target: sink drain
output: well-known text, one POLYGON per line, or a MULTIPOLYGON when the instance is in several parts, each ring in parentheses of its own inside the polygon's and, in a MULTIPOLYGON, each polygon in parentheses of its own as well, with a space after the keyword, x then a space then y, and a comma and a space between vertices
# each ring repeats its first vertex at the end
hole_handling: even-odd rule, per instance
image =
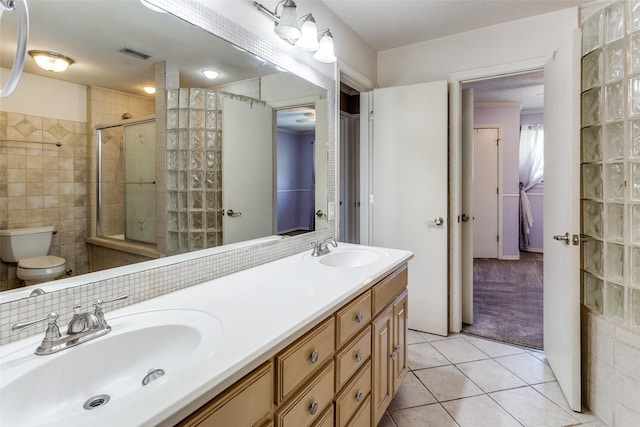
POLYGON ((92 397, 85 402, 83 406, 85 410, 91 410, 104 405, 108 403, 110 399, 109 395, 103 394, 105 395, 99 395, 92 397))

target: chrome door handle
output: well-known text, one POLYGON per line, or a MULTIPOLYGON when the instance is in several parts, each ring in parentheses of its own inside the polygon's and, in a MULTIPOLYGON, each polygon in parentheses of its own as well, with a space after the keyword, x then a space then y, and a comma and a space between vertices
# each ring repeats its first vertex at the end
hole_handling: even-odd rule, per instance
POLYGON ((553 239, 558 241, 562 241, 567 245, 569 245, 570 241, 570 236, 568 232, 563 235, 557 235, 553 236, 553 239))
POLYGON ((461 219, 462 222, 468 222, 470 218, 469 217, 467 214, 462 214, 461 219))
POLYGON ((315 215, 319 218, 327 218, 327 215, 321 210, 317 210, 315 213, 315 215))
POLYGON ((444 224, 444 219, 441 217, 435 217, 434 219, 430 221, 426 221, 425 224, 429 225, 433 225, 440 226, 444 224))
POLYGON ((226 212, 227 216, 232 217, 238 217, 242 215, 242 213, 240 212, 236 212, 231 209, 228 209, 226 212))

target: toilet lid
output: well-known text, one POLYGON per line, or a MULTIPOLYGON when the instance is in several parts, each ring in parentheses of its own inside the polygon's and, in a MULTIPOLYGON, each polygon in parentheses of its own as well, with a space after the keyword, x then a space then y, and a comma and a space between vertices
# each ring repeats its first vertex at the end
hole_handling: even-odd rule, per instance
POLYGON ((35 257, 24 259, 19 261, 18 266, 24 269, 32 269, 53 268, 62 265, 66 262, 64 258, 48 255, 44 256, 35 257))

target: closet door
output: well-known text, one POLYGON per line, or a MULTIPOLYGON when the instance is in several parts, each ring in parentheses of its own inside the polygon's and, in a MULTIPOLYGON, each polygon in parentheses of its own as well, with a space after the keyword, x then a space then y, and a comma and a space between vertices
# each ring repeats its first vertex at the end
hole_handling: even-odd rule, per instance
POLYGON ((434 82, 373 90, 373 150, 372 175, 373 187, 370 199, 373 203, 372 216, 372 245, 409 250, 416 254, 409 267, 409 308, 408 328, 446 336, 448 331, 448 238, 448 93, 446 81, 434 82))

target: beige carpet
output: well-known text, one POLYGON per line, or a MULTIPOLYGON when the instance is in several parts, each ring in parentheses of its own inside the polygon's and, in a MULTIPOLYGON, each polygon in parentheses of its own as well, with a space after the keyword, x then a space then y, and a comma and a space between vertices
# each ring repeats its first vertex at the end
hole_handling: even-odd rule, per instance
POLYGON ((505 261, 493 259, 474 259, 474 325, 463 325, 463 332, 504 342, 537 349, 543 349, 543 271, 542 254, 522 252, 519 261, 505 261))

